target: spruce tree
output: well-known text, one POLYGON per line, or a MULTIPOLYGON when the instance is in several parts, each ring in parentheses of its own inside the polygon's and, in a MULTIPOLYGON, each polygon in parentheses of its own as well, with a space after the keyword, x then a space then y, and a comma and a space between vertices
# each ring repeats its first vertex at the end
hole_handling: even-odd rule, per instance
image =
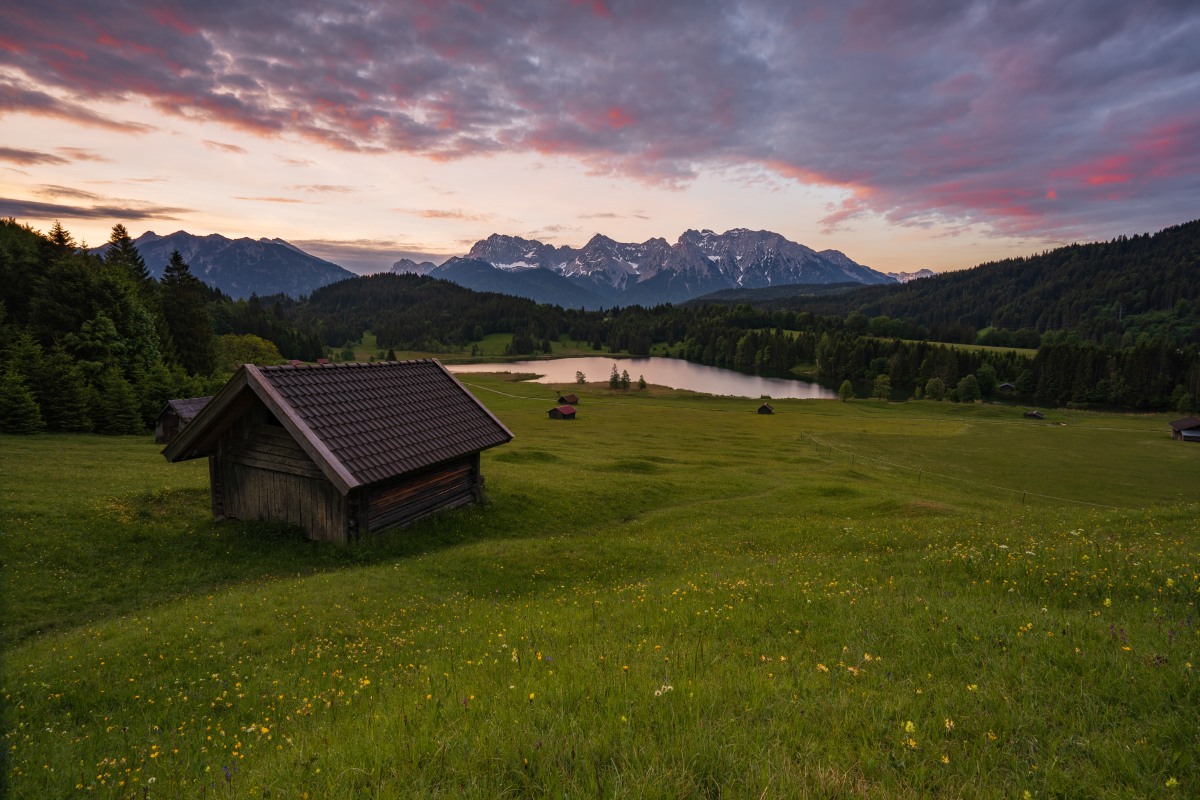
POLYGON ((82 371, 63 347, 57 345, 42 360, 39 377, 35 383, 37 399, 47 428, 52 431, 83 432, 92 430, 88 387, 82 371))
POLYGON ((43 430, 45 426, 37 402, 20 373, 10 365, 0 377, 0 432, 12 434, 32 434, 43 430))
POLYGON ((76 244, 71 234, 56 220, 48 235, 50 242, 62 253, 72 253, 76 248, 76 244))
POLYGON ((163 275, 161 286, 162 311, 180 363, 188 373, 195 375, 209 375, 216 366, 212 317, 204 285, 190 273, 189 267, 176 249, 172 254, 163 275))
POLYGON ((134 283, 138 288, 140 293, 145 293, 153 281, 146 266, 145 262, 125 227, 118 223, 113 227, 109 242, 109 247, 104 256, 105 263, 120 268, 134 283))
POLYGON ((143 432, 145 428, 142 421, 138 400, 132 387, 116 368, 109 368, 102 376, 97 386, 93 401, 92 416, 96 432, 109 435, 135 434, 143 432))

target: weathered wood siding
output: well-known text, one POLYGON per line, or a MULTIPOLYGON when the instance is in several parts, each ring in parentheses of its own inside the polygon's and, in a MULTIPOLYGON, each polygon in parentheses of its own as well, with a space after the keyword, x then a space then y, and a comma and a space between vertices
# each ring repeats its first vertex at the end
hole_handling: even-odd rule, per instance
POLYGON ((478 453, 418 473, 407 475, 369 487, 365 490, 367 530, 373 532, 399 525, 405 525, 439 510, 461 506, 481 499, 482 485, 478 453))
POLYGON ((213 505, 215 514, 219 502, 222 515, 244 520, 259 519, 281 521, 301 527, 311 539, 344 542, 348 538, 350 526, 350 503, 326 478, 314 462, 281 426, 270 424, 265 408, 259 406, 246 414, 222 436, 214 461, 213 480, 213 505))

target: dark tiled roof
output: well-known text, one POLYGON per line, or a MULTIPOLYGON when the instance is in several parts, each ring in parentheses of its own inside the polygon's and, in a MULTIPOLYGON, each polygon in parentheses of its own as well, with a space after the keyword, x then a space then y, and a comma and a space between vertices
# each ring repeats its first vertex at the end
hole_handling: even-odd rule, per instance
POLYGON ((559 397, 560 402, 568 404, 574 404, 579 402, 577 395, 573 394, 564 394, 559 397))
POLYGON ((212 399, 211 396, 193 398, 173 399, 168 401, 168 406, 179 416, 181 420, 187 422, 194 418, 208 403, 212 399))
POLYGON ((513 435, 448 372, 435 360, 398 362, 332 364, 324 366, 277 366, 257 368, 260 375, 360 486, 509 442, 513 435))
POLYGON ((561 405, 553 409, 560 413, 566 415, 575 414, 576 410, 572 406, 568 405, 561 405))
POLYGON ((1189 429, 1200 427, 1200 418, 1194 416, 1168 423, 1175 431, 1191 430, 1189 429))

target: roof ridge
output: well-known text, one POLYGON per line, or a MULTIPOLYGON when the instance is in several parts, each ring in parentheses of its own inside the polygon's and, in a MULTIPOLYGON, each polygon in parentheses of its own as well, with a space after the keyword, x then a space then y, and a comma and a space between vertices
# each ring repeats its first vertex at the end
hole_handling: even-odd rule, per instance
POLYGON ((324 364, 307 363, 295 364, 253 365, 260 370, 279 371, 313 369, 327 370, 331 368, 345 369, 350 368, 361 368, 436 362, 435 358, 420 358, 403 360, 362 362, 358 361, 348 362, 340 362, 324 364))

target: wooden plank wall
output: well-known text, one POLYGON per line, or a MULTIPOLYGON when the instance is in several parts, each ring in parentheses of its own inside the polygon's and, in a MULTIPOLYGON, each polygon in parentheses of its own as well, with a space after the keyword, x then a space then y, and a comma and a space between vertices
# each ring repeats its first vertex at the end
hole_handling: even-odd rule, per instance
POLYGON ((437 510, 456 507, 473 502, 477 499, 478 456, 468 456, 445 466, 413 476, 407 476, 369 489, 367 496, 367 531, 373 532, 394 526, 408 524, 437 510))
POLYGON ((349 502, 325 477, 317 466, 283 428, 262 422, 262 415, 245 426, 235 425, 221 440, 216 468, 220 479, 214 481, 214 487, 219 486, 224 515, 240 519, 257 519, 281 521, 303 528, 310 539, 344 542, 348 539, 349 502))

